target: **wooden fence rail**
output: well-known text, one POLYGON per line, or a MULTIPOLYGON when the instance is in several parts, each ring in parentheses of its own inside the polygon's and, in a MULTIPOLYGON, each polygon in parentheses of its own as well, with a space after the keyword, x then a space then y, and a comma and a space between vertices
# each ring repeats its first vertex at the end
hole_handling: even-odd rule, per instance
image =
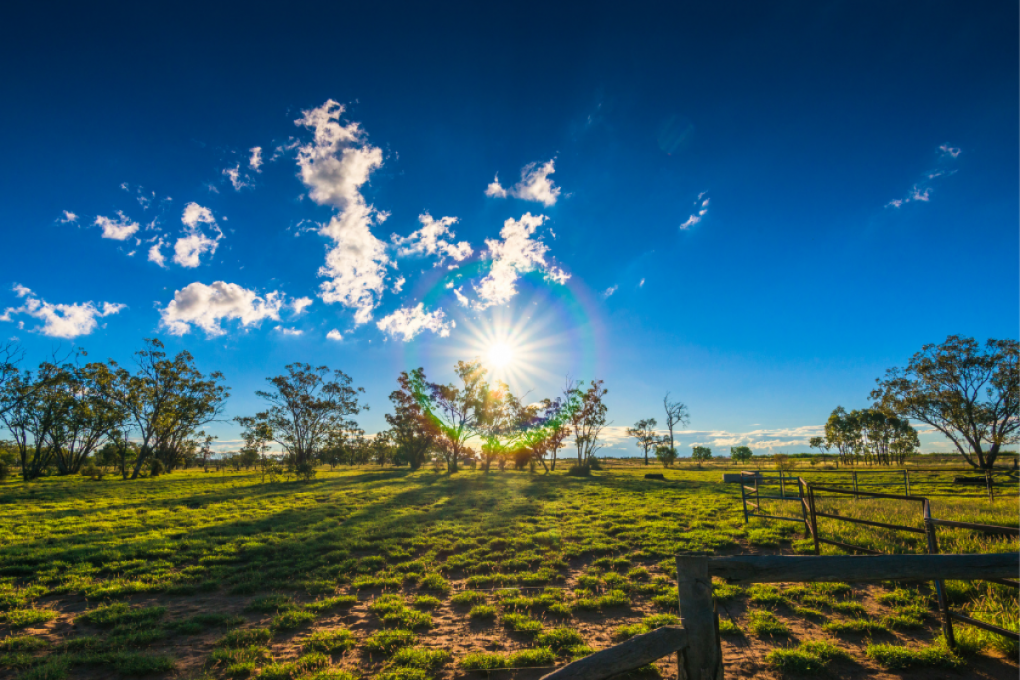
MULTIPOLYGON (((666 626, 580 659, 544 676, 541 680, 599 680, 637 668, 674 653, 678 654, 678 676, 690 680, 723 680, 723 663, 717 613, 712 595, 711 576, 718 576, 730 581, 744 584, 764 582, 820 582, 825 581, 862 582, 892 580, 932 580, 1010 577, 1020 572, 1020 553, 997 553, 969 555, 801 556, 769 555, 746 555, 719 557, 681 556, 676 557, 679 605, 682 627, 666 626)), ((958 619, 1001 634, 1012 632, 957 614, 958 619)))

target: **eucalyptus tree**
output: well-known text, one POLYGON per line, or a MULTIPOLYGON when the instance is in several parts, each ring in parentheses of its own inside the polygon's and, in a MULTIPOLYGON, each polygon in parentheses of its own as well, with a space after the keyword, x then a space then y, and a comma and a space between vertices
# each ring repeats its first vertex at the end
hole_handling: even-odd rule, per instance
POLYGON ((336 433, 356 429, 357 424, 352 417, 369 408, 359 401, 359 395, 365 393, 363 388, 353 386, 353 380, 339 369, 332 371, 326 366, 313 367, 306 363, 293 363, 286 366, 286 374, 267 378, 272 390, 260 390, 255 393, 269 403, 269 408, 255 415, 257 420, 268 425, 274 439, 290 457, 301 475, 308 476, 313 469, 312 464, 318 453, 336 433))
POLYGON ((750 461, 753 456, 752 450, 746 446, 738 446, 730 448, 730 458, 733 463, 745 463, 750 461))
POLYGON ((603 447, 599 437, 606 424, 607 407, 603 400, 608 391, 604 386, 604 380, 594 379, 586 390, 582 390, 584 382, 578 382, 572 390, 579 399, 579 406, 570 415, 570 424, 578 459, 578 468, 589 469, 597 451, 603 447))
POLYGON ((841 462, 846 465, 852 465, 857 454, 861 447, 862 437, 860 423, 856 416, 856 412, 849 413, 841 406, 837 406, 830 415, 825 426, 825 434, 827 443, 837 451, 841 462))
POLYGON ((488 388, 485 378, 487 372, 477 360, 469 362, 460 361, 454 366, 459 383, 442 384, 426 382, 423 374, 411 374, 409 381, 415 399, 426 416, 440 434, 436 442, 437 448, 445 460, 450 473, 457 473, 459 459, 470 451, 466 443, 472 438, 481 434, 481 429, 485 421, 485 400, 488 388))
POLYGON ((0 419, 13 438, 20 462, 23 480, 27 481, 39 477, 53 459, 52 435, 62 419, 64 403, 54 393, 63 368, 44 362, 35 373, 27 370, 11 373, 4 379, 2 400, 6 407, 0 413, 0 419))
POLYGON ((978 469, 991 469, 1003 446, 1016 443, 1020 434, 1020 341, 987 339, 983 347, 975 339, 952 335, 939 345, 927 344, 911 358, 906 368, 890 368, 884 377, 876 380, 878 386, 871 393, 871 398, 884 410, 930 425, 950 440, 967 463, 978 469))
POLYGON ((669 443, 670 447, 675 449, 674 432, 674 428, 681 426, 687 426, 690 421, 689 411, 686 405, 679 401, 670 401, 670 392, 667 392, 663 399, 663 404, 666 417, 666 423, 669 433, 669 443))
POLYGON ((712 453, 710 447, 700 446, 701 445, 692 447, 692 451, 691 458, 699 464, 712 458, 712 453))
POLYGON ((53 400, 57 418, 49 436, 55 464, 61 474, 73 474, 79 472, 88 457, 104 443, 111 432, 120 427, 125 417, 123 410, 115 403, 104 396, 100 388, 101 377, 94 364, 84 366, 66 365, 55 371, 58 377, 44 393, 47 399, 53 400))
POLYGON ((416 400, 413 386, 415 382, 425 384, 425 376, 423 368, 416 368, 409 373, 403 372, 397 377, 399 388, 388 395, 395 412, 384 416, 390 427, 391 436, 397 458, 410 466, 412 470, 417 470, 428 460, 431 453, 437 446, 441 433, 439 429, 427 415, 421 404, 416 400))
POLYGON ((653 418, 648 418, 637 421, 633 427, 627 429, 627 435, 636 439, 636 445, 644 450, 644 464, 649 465, 649 451, 653 449, 660 442, 660 438, 656 432, 657 421, 653 418))
POLYGON ((190 353, 182 351, 170 359, 159 339, 146 339, 144 348, 135 353, 135 369, 133 373, 111 360, 108 364, 90 364, 95 372, 97 387, 101 395, 123 411, 131 429, 136 432, 139 446, 131 478, 136 479, 144 466, 153 459, 160 460, 169 470, 179 461, 189 438, 203 426, 217 419, 229 394, 228 388, 221 384, 224 376, 217 371, 205 376, 198 370, 190 353))

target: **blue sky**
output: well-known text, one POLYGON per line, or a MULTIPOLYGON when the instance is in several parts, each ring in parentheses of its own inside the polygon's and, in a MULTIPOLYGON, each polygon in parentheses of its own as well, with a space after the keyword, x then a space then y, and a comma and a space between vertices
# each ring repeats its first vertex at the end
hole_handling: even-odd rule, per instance
MULTIPOLYGON (((952 332, 978 337, 1018 337, 1018 9, 1008 3, 737 3, 653 4, 373 6, 295 3, 284 9, 225 3, 108 5, 101 10, 27 5, 3 10, 0 33, 6 104, 0 112, 0 214, 5 254, 0 282, 0 334, 20 341, 34 362, 71 343, 124 364, 147 336, 193 353, 201 369, 223 371, 233 391, 227 415, 251 414, 263 380, 295 360, 341 368, 367 389, 366 430, 380 429, 397 372, 422 365, 431 378, 448 380, 455 359, 486 355, 493 344, 506 343, 515 357, 501 372, 518 391, 552 397, 568 375, 607 380, 613 451, 637 453, 620 431, 641 417, 659 417, 665 390, 689 404, 692 421, 680 444, 750 445, 757 450, 801 450, 835 406, 864 407, 874 378, 952 332)), ((234 446, 235 428, 217 425, 223 448, 234 446)), ((926 450, 945 448, 926 434, 926 450)))

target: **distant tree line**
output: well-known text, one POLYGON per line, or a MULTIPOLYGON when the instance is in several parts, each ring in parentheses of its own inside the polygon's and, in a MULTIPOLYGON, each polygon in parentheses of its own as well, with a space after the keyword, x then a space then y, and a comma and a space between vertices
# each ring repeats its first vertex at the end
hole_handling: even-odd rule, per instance
MULTIPOLYGON (((213 440, 204 428, 221 419, 229 392, 219 371, 204 375, 186 350, 170 357, 159 340, 147 339, 129 368, 113 362, 89 362, 84 351, 43 362, 34 371, 21 368, 23 354, 14 344, 0 345, 0 422, 11 438, 0 442, 0 479, 16 467, 25 481, 47 474, 92 474, 95 466, 115 469, 125 479, 168 472, 193 465, 256 468, 271 479, 287 473, 309 480, 320 465, 405 465, 416 470, 428 464, 455 474, 462 466, 555 470, 562 448, 573 446, 570 473, 586 474, 597 465, 607 421, 606 388, 602 379, 587 383, 568 378, 560 395, 536 400, 514 394, 503 381, 492 381, 479 361, 458 361, 453 383, 429 382, 422 367, 400 374, 390 398, 392 412, 385 415, 388 429, 368 437, 355 418, 369 407, 361 401, 364 393, 345 372, 299 362, 286 366, 283 374, 267 378, 267 388, 256 392, 266 407, 252 415, 235 417, 244 443, 236 453, 213 456, 213 440)), ((871 394, 873 406, 848 412, 837 406, 825 426, 825 436, 812 438, 811 447, 834 452, 841 464, 900 464, 919 449, 918 435, 909 420, 924 422, 946 436, 970 465, 991 468, 1004 446, 1018 441, 1018 342, 989 340, 983 347, 972 339, 950 336, 942 345, 925 345, 904 369, 890 369, 871 394)), ((666 467, 677 461, 675 431, 690 424, 689 408, 667 392, 662 401, 666 431, 660 434, 656 418, 644 418, 628 429, 648 464, 652 454, 666 467)), ((753 452, 744 445, 730 449, 731 462, 749 462, 753 452)), ((690 457, 699 464, 713 458, 709 446, 695 445, 690 457)))

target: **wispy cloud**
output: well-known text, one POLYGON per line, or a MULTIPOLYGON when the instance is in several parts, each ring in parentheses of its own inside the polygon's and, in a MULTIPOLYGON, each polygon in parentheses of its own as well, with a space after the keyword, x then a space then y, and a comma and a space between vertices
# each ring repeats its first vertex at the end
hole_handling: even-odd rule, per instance
POLYGON ((707 214, 710 200, 709 198, 705 198, 706 192, 700 192, 695 203, 695 210, 684 223, 680 225, 679 230, 688 230, 693 226, 701 222, 707 214))
POLYGON ((78 215, 70 211, 64 210, 62 218, 57 219, 59 222, 64 224, 71 223, 78 223, 78 215))
POLYGON ((619 285, 613 285, 608 288, 601 293, 602 297, 607 299, 613 295, 618 289, 619 285))
POLYGON ((391 235, 391 240, 398 248, 398 257, 404 257, 414 255, 438 256, 436 266, 441 265, 447 257, 459 262, 470 256, 473 252, 469 243, 463 240, 455 245, 452 240, 456 236, 450 227, 457 222, 457 217, 443 217, 437 220, 433 218, 427 212, 420 215, 418 219, 422 227, 406 237, 401 237, 395 234, 391 235), (451 241, 447 241, 444 237, 449 237, 451 241))
POLYGON ((894 199, 888 202, 885 207, 897 209, 911 202, 930 202, 933 190, 932 183, 937 179, 955 174, 957 170, 951 166, 961 153, 961 149, 942 144, 939 148, 935 168, 927 171, 923 175, 922 179, 915 183, 903 198, 894 199))

